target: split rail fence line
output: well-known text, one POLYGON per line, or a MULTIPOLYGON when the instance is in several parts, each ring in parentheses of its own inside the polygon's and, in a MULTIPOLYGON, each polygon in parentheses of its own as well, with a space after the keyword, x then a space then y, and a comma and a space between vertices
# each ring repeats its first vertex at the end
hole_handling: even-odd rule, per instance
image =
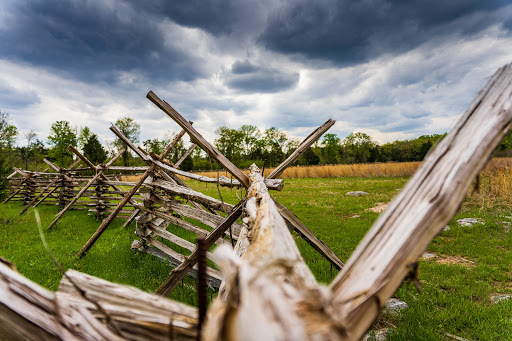
MULTIPOLYGON (((224 273, 220 294, 208 310, 206 324, 200 328, 197 322, 198 315, 196 309, 159 297, 137 292, 132 288, 113 284, 70 270, 57 293, 49 292, 19 275, 5 264, 0 264, 0 330, 8 337, 30 339, 90 339, 95 340, 194 339, 201 328, 203 340, 357 340, 361 338, 425 250, 429 243, 455 214, 472 182, 490 158, 494 149, 512 126, 512 65, 508 64, 497 71, 467 109, 454 128, 427 157, 420 168, 388 208, 379 218, 327 290, 318 285, 303 260, 289 231, 283 212, 269 194, 268 189, 257 167, 252 165, 249 178, 235 168, 228 170, 248 189, 246 198, 224 220, 237 211, 242 211, 243 223, 235 249, 221 245, 215 253, 214 259, 224 273), (87 296, 80 296, 73 287, 66 283, 71 277, 87 296)), ((212 149, 209 154, 231 167, 230 162, 212 149)), ((193 141, 203 149, 209 147, 195 135, 193 141)), ((150 181, 162 181, 151 177, 150 181)))

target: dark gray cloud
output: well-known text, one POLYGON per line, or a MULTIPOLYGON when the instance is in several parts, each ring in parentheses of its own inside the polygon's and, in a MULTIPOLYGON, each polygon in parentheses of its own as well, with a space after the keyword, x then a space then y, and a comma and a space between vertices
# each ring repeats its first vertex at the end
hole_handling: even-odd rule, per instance
POLYGON ((298 83, 300 75, 297 73, 286 72, 268 67, 262 67, 254 65, 247 60, 243 61, 236 61, 232 66, 231 70, 224 74, 225 84, 229 87, 235 90, 246 93, 273 93, 291 89, 298 83))
POLYGON ((0 43, 0 54, 5 58, 16 61, 21 61, 65 72, 85 81, 96 81, 117 82, 120 72, 137 72, 143 76, 158 80, 191 80, 201 76, 200 63, 182 49, 166 44, 164 34, 155 21, 149 14, 135 10, 120 1, 108 4, 102 1, 89 1, 73 0, 67 1, 47 0, 13 2, 8 10, 12 19, 4 26, 0 43))
POLYGON ((0 79, 0 102, 3 109, 20 109, 28 106, 33 104, 37 104, 41 102, 40 97, 34 91, 18 89, 11 86, 4 80, 0 79))
POLYGON ((166 0, 146 1, 130 0, 133 6, 145 12, 148 12, 158 17, 165 17, 183 26, 200 28, 214 34, 230 34, 239 23, 241 13, 243 13, 247 5, 237 0, 176 0, 170 1, 166 0))
POLYGON ((301 55, 305 57, 329 60, 338 65, 349 65, 367 61, 384 53, 396 54, 413 48, 428 40, 455 35, 469 35, 478 32, 491 25, 496 24, 498 15, 493 11, 504 5, 504 1, 494 0, 485 1, 475 0, 454 0, 447 1, 415 0, 411 1, 395 0, 391 1, 381 0, 358 1, 344 0, 323 0, 315 1, 302 0, 288 2, 268 18, 268 24, 259 38, 259 42, 269 49, 283 53, 301 55))

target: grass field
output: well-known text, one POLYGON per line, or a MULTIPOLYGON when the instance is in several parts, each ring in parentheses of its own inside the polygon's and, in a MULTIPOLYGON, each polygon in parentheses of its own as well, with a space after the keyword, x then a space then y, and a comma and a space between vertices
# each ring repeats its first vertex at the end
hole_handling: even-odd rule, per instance
MULTIPOLYGON (((500 294, 512 294, 512 196, 512 175, 507 161, 490 166, 482 174, 480 193, 471 190, 457 215, 449 224, 450 228, 434 239, 427 250, 436 257, 420 261, 420 280, 423 290, 420 294, 412 283, 404 283, 395 296, 409 304, 409 308, 395 316, 383 315, 374 328, 390 328, 389 340, 450 340, 452 335, 470 340, 512 340, 512 300, 493 303, 491 297, 500 294), (484 223, 471 226, 459 226, 455 221, 461 218, 480 218, 484 223)), ((390 177, 359 177, 286 179, 283 192, 272 192, 273 196, 293 212, 343 260, 347 259, 379 214, 369 209, 388 203, 406 183, 407 178, 396 176, 390 177), (346 191, 368 191, 368 196, 355 197, 347 196, 346 191)), ((73 257, 100 223, 81 211, 68 212, 47 235, 49 245, 59 260, 66 266, 115 282, 129 284, 150 292, 154 291, 165 279, 170 269, 153 256, 132 253, 130 249, 134 227, 123 228, 121 221, 114 223, 104 234, 84 259, 74 261, 73 257)), ((21 217, 17 216, 22 207, 14 204, 0 205, 0 255, 14 262, 21 273, 32 280, 52 290, 56 290, 61 276, 42 247, 38 234, 32 209, 21 217)), ((335 277, 336 271, 304 241, 297 238, 297 244, 319 282, 327 284, 335 277)), ((195 305, 195 280, 188 278, 170 297, 195 305)), ((190 182, 191 187, 218 198, 217 186, 190 182)), ((48 226, 58 209, 54 207, 40 207, 44 227, 48 226)), ((235 190, 221 189, 225 202, 236 203, 243 193, 235 190)))

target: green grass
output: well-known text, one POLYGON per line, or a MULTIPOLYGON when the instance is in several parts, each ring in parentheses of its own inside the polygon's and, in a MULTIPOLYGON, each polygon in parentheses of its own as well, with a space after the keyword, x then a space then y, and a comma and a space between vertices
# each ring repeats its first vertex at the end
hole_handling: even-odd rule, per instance
MULTIPOLYGON (((404 283, 395 296, 405 301, 410 307, 396 316, 383 315, 376 324, 376 328, 394 326, 391 330, 388 340, 448 340, 447 333, 473 340, 512 340, 512 300, 491 304, 491 294, 512 294, 512 233, 505 222, 512 222, 510 204, 505 200, 495 199, 483 200, 479 198, 466 201, 457 215, 450 223, 451 230, 442 233, 430 244, 428 251, 437 254, 437 258, 420 262, 420 281, 424 290, 420 294, 411 283, 404 283), (465 217, 482 218, 486 223, 469 227, 457 226, 456 220, 465 217), (452 263, 439 260, 464 259, 471 262, 452 263)), ((352 178, 286 179, 284 191, 270 193, 289 209, 342 259, 345 262, 379 215, 366 209, 391 200, 406 183, 406 178, 352 178), (359 197, 345 196, 346 191, 364 190, 370 195, 359 197)), ((134 226, 123 228, 122 221, 115 221, 99 240, 84 259, 75 261, 74 256, 100 224, 82 211, 73 211, 66 214, 53 229, 47 232, 48 243, 59 260, 66 266, 112 281, 132 285, 152 293, 164 281, 171 269, 151 255, 132 253, 130 249, 134 226)), ((52 290, 56 290, 61 276, 41 246, 32 209, 21 217, 17 216, 22 207, 14 203, 0 206, 0 255, 14 262, 23 275, 52 290)), ((304 258, 320 283, 328 284, 338 272, 311 247, 299 238, 295 238, 304 258)), ((172 298, 195 304, 195 280, 187 277, 183 286, 173 292, 172 298)), ((213 197, 219 197, 216 185, 188 182, 193 188, 213 197)), ((43 205, 40 210, 44 226, 48 226, 59 209, 43 205)), ((243 194, 238 191, 221 188, 223 200, 235 205, 243 194)), ((191 242, 194 238, 190 233, 172 229, 191 242)))

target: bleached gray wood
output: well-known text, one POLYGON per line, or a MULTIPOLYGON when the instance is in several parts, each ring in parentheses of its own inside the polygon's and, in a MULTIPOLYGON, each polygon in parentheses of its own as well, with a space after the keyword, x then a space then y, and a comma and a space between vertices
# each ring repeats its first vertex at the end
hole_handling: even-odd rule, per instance
MULTIPOLYGON (((82 273, 72 270, 68 270, 66 275, 78 284, 80 288, 86 292, 87 296, 100 304, 106 311, 119 328, 123 337, 127 340, 169 340, 173 334, 175 340, 192 340, 196 338, 197 315, 197 309, 190 306, 155 296, 136 288, 113 283, 82 273)), ((78 294, 68 279, 63 277, 56 295, 59 300, 63 300, 80 303, 86 309, 96 316, 102 315, 92 303, 84 301, 78 294)))
POLYGON ((325 295, 317 284, 313 275, 305 264, 285 222, 278 211, 264 184, 263 179, 257 167, 252 165, 250 176, 251 185, 248 190, 245 208, 248 228, 246 237, 241 236, 237 244, 248 240, 249 244, 241 261, 228 248, 216 252, 217 262, 229 283, 227 287, 229 291, 214 301, 208 312, 206 325, 203 330, 203 341, 218 340, 340 340, 340 331, 321 307, 326 303, 324 299, 325 295))
POLYGON ((97 319, 80 304, 76 304, 63 300, 58 300, 53 292, 47 290, 30 281, 0 261, 0 336, 8 340, 122 340, 97 319))
MULTIPOLYGON (((139 188, 146 179, 148 177, 152 174, 155 169, 155 165, 151 165, 148 169, 140 178, 136 183, 126 194, 124 198, 118 205, 115 210, 113 210, 109 216, 103 220, 99 227, 82 248, 77 255, 78 257, 82 257, 94 244, 108 227, 112 221, 121 210, 126 203, 130 201, 133 205, 138 206, 132 199, 133 195, 137 192, 139 188)), ((162 153, 159 158, 159 162, 168 154, 185 133, 184 130, 178 134, 162 153)), ((116 190, 122 190, 116 186, 111 184, 116 190)))
MULTIPOLYGON (((224 218, 221 216, 217 215, 186 205, 182 204, 177 201, 173 200, 166 200, 155 193, 151 193, 150 200, 153 201, 163 207, 167 208, 187 217, 196 220, 213 228, 214 228, 221 224, 224 218)), ((232 230, 233 238, 236 240, 240 232, 241 225, 236 222, 232 224, 232 230)), ((224 233, 229 236, 231 232, 227 231, 224 233)))
MULTIPOLYGON (((169 263, 174 269, 182 264, 182 255, 178 253, 173 253, 173 251, 171 256, 158 248, 150 245, 151 246, 137 247, 136 243, 139 241, 134 241, 132 244, 132 249, 135 249, 141 252, 144 252, 158 258, 164 262, 169 263)), ((219 288, 222 280, 220 273, 216 270, 208 267, 207 270, 208 274, 207 275, 208 286, 215 288, 219 288)), ((197 279, 197 267, 193 267, 195 268, 191 268, 187 274, 197 279)))
MULTIPOLYGON (((163 212, 159 210, 152 210, 145 208, 141 206, 141 210, 152 215, 166 220, 167 222, 175 225, 193 233, 199 236, 207 236, 210 232, 194 225, 184 220, 178 218, 168 213, 163 212)), ((220 245, 225 244, 229 244, 229 242, 222 238, 218 238, 215 242, 215 244, 220 245)))
POLYGON ((194 150, 197 146, 196 144, 192 144, 189 148, 176 163, 174 166, 174 168, 178 169, 181 164, 194 150))
POLYGON ((335 124, 335 120, 330 119, 323 124, 323 125, 319 127, 308 136, 304 139, 294 152, 285 160, 269 174, 268 179, 277 179, 282 173, 288 167, 296 161, 299 157, 303 155, 312 144, 316 141, 335 124))
POLYGON ((509 64, 497 71, 471 103, 454 128, 427 157, 413 177, 376 222, 354 252, 341 272, 330 285, 331 292, 329 309, 347 330, 351 339, 359 339, 372 323, 389 297, 396 291, 409 271, 421 256, 432 239, 437 235, 456 213, 465 194, 477 175, 486 164, 496 147, 512 126, 512 66, 509 64))
POLYGON ((144 183, 149 186, 154 186, 163 189, 181 197, 182 198, 205 205, 216 210, 222 211, 226 213, 230 212, 234 206, 223 202, 214 198, 210 197, 186 187, 175 185, 166 181, 158 179, 148 178, 144 183))
MULTIPOLYGON (((95 166, 84 156, 77 150, 73 146, 69 145, 68 149, 74 153, 82 160, 92 169, 97 171, 97 173, 76 195, 56 216, 52 223, 48 226, 47 231, 58 222, 65 212, 71 208, 75 203, 85 192, 88 188, 100 178, 107 179, 105 175, 103 174, 103 170, 97 170, 96 166, 95 166)), ((120 152, 112 158, 109 163, 112 163, 123 154, 120 152)))
MULTIPOLYGON (((186 275, 198 261, 198 251, 196 248, 190 255, 186 257, 185 261, 171 272, 170 276, 166 280, 157 290, 156 294, 164 296, 168 296, 176 286, 186 275)), ((242 211, 242 207, 246 203, 244 198, 224 219, 222 223, 220 224, 206 236, 203 242, 205 248, 209 249, 214 243, 218 243, 218 241, 223 240, 221 237, 223 233, 227 230, 240 215, 242 211)))
MULTIPOLYGON (((156 235, 161 237, 185 249, 190 251, 194 251, 196 247, 196 244, 190 242, 180 237, 179 237, 163 228, 153 223, 149 223, 146 227, 147 228, 156 235)), ((207 258, 211 260, 213 255, 207 250, 207 258)))
MULTIPOLYGON (((203 182, 210 183, 218 184, 224 187, 240 187, 242 186, 238 180, 234 179, 230 179, 224 176, 220 176, 219 178, 212 178, 196 174, 183 171, 167 165, 161 162, 157 161, 152 161, 160 167, 168 171, 191 179, 203 182)), ((265 179, 265 183, 267 187, 272 190, 282 190, 284 186, 284 181, 281 179, 265 179)))
POLYGON ((246 187, 249 187, 248 177, 215 148, 202 137, 202 135, 197 132, 188 121, 183 118, 178 112, 167 103, 159 98, 151 91, 147 94, 147 98, 150 100, 169 116, 188 133, 192 141, 200 147, 223 166, 237 179, 246 187))

